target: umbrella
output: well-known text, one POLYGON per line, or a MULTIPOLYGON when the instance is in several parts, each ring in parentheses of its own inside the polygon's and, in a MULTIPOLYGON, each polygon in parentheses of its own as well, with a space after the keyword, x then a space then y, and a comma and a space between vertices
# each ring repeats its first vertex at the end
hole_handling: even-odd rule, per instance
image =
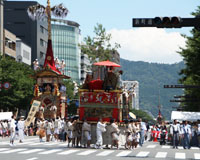
POLYGON ((129 112, 129 116, 134 119, 136 119, 136 116, 131 112, 129 112))
POLYGON ((103 61, 92 64, 98 66, 102 66, 115 67, 121 67, 119 64, 112 62, 108 60, 107 61, 103 61))

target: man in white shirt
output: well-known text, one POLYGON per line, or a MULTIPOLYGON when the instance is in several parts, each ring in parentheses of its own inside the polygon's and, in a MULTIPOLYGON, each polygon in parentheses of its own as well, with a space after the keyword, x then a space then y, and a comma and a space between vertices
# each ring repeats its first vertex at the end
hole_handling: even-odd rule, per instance
POLYGON ((170 131, 173 136, 173 148, 176 148, 174 147, 178 148, 179 136, 180 130, 180 126, 181 125, 177 124, 177 120, 174 120, 174 123, 171 127, 170 131))
POLYGON ((146 129, 147 130, 145 122, 144 121, 143 123, 141 118, 139 119, 140 125, 140 137, 139 142, 140 146, 142 146, 144 142, 144 138, 146 133, 146 129))
POLYGON ((19 132, 19 142, 22 143, 23 143, 24 137, 24 129, 25 123, 24 122, 24 118, 25 117, 21 116, 19 121, 18 121, 17 125, 19 132))
POLYGON ((182 129, 183 137, 183 147, 185 150, 187 146, 188 149, 192 148, 190 146, 190 137, 191 131, 190 126, 189 126, 187 121, 185 121, 185 122, 182 129))
POLYGON ((15 122, 16 117, 17 116, 13 115, 11 120, 10 127, 10 146, 14 146, 15 132, 16 134, 15 130, 16 126, 16 120, 15 122))

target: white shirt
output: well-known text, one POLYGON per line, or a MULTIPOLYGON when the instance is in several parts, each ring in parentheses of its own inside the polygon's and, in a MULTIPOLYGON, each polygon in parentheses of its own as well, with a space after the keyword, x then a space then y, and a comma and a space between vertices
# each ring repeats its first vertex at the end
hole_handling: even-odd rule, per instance
POLYGON ((16 126, 15 122, 16 123, 15 119, 11 119, 10 127, 11 131, 15 131, 16 126))
POLYGON ((188 125, 183 125, 182 131, 183 135, 184 133, 191 134, 191 130, 189 125, 187 124, 188 125))
POLYGON ((97 124, 96 132, 97 131, 101 131, 101 133, 104 129, 105 131, 106 124, 104 124, 99 121, 97 124))
POLYGON ((20 121, 22 120, 18 121, 17 127, 19 128, 17 129, 21 129, 24 130, 24 121, 20 121))

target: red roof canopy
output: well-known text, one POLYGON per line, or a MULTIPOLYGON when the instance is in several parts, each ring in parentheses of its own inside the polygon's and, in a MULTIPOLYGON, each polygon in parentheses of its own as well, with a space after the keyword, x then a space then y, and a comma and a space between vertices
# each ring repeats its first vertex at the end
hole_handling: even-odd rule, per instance
POLYGON ((107 66, 112 67, 110 66, 115 67, 121 67, 119 64, 112 62, 108 60, 107 61, 103 61, 95 63, 92 65, 101 66, 107 66))
POLYGON ((49 66, 51 69, 52 70, 58 73, 58 74, 62 74, 61 73, 60 71, 56 69, 55 64, 53 53, 52 46, 52 41, 50 40, 48 40, 48 44, 46 54, 44 65, 43 67, 45 68, 45 67, 49 66))

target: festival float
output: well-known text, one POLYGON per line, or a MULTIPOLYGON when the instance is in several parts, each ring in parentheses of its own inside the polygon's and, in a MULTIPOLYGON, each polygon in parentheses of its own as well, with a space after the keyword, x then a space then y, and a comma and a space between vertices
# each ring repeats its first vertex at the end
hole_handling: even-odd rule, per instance
POLYGON ((115 120, 122 121, 122 107, 121 109, 122 103, 121 104, 122 96, 121 98, 122 92, 122 90, 117 86, 119 79, 119 72, 115 72, 115 68, 121 66, 111 61, 101 61, 103 62, 98 62, 93 64, 93 66, 102 67, 106 69, 103 74, 104 74, 103 78, 100 78, 100 75, 102 75, 101 70, 99 67, 97 70, 98 78, 94 80, 93 78, 95 73, 96 72, 92 72, 92 75, 88 74, 87 73, 86 79, 81 89, 79 89, 80 104, 79 109, 79 118, 81 121, 84 117, 85 118, 89 121, 98 121, 99 118, 102 117, 104 121, 110 121, 110 118, 114 118, 115 120))
POLYGON ((33 62, 35 73, 32 77, 37 81, 34 87, 34 97, 32 100, 32 106, 29 113, 27 120, 27 125, 32 121, 34 116, 41 119, 56 118, 56 116, 65 117, 67 116, 66 110, 67 112, 66 97, 66 88, 63 83, 63 79, 67 79, 71 78, 65 75, 64 74, 64 70, 65 64, 63 60, 61 63, 59 63, 57 57, 54 61, 54 57, 52 48, 51 33, 51 13, 55 16, 61 17, 65 17, 69 11, 61 5, 55 6, 51 8, 50 5, 50 1, 48 0, 47 3, 47 8, 39 4, 29 7, 27 11, 29 16, 34 20, 36 19, 41 20, 45 19, 47 16, 48 22, 48 42, 46 54, 44 63, 41 68, 37 59, 33 62))

